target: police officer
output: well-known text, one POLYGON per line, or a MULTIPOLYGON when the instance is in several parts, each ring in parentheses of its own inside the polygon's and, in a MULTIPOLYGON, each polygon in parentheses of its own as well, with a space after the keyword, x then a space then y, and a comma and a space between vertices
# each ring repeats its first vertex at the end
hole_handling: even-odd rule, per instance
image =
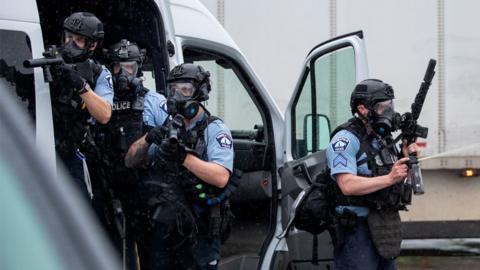
POLYGON ((403 157, 416 150, 416 144, 412 144, 407 148, 405 141, 400 154, 391 136, 393 130, 389 130, 395 114, 393 105, 394 93, 390 85, 375 79, 369 79, 361 82, 355 87, 352 93, 350 102, 353 118, 346 123, 339 126, 333 133, 330 145, 327 149, 327 158, 332 177, 336 182, 337 191, 335 195, 335 242, 334 261, 335 269, 395 269, 395 257, 399 254, 401 239, 399 210, 406 210, 405 206, 410 203, 411 195, 411 188, 404 183, 408 172, 408 157, 403 157))
POLYGON ((155 127, 144 137, 132 145, 126 157, 127 166, 134 166, 144 161, 146 152, 150 151, 151 168, 150 173, 144 180, 152 194, 148 200, 149 217, 153 223, 148 237, 139 246, 141 267, 147 269, 216 269, 220 255, 222 229, 228 221, 228 208, 223 195, 233 169, 233 146, 230 131, 221 120, 211 115, 201 103, 208 99, 210 90, 210 73, 197 64, 182 64, 172 69, 168 76, 167 99, 167 109, 172 118, 163 125, 155 127))
POLYGON ((95 15, 85 12, 77 12, 65 19, 63 26, 64 30, 61 49, 61 55, 66 64, 59 66, 59 76, 52 82, 52 103, 56 149, 60 157, 66 165, 79 189, 91 199, 92 193, 88 170, 85 160, 85 155, 89 155, 94 144, 90 129, 91 124, 95 122, 106 123, 110 120, 112 110, 113 90, 111 74, 105 67, 97 63, 92 57, 99 48, 104 37, 103 24, 95 15))
POLYGON ((124 159, 130 145, 144 135, 146 127, 152 127, 160 125, 165 121, 168 115, 166 109, 166 98, 155 91, 151 91, 143 86, 141 67, 145 60, 146 49, 140 50, 136 44, 124 39, 117 43, 113 44, 105 53, 105 57, 113 74, 114 97, 112 117, 107 125, 97 125, 96 134, 96 142, 101 150, 101 161, 96 165, 95 197, 94 202, 99 216, 117 247, 122 251, 128 269, 135 269, 136 261, 136 256, 134 247, 136 234, 133 221, 133 212, 138 199, 133 192, 139 179, 139 170, 127 168, 124 164, 124 159))

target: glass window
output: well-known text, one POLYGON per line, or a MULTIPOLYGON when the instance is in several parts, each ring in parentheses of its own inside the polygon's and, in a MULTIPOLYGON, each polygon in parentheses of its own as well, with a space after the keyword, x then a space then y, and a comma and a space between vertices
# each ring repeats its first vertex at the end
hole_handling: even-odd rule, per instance
MULTIPOLYGON (((35 103, 35 94, 33 69, 27 69, 23 67, 23 61, 32 58, 30 38, 23 32, 6 30, 0 29, 0 87, 14 93, 19 97, 18 102, 28 111, 33 118, 35 103)), ((35 124, 33 120, 31 124, 35 124)))
POLYGON ((329 135, 333 128, 346 121, 352 116, 349 103, 351 93, 356 82, 354 51, 352 47, 346 47, 323 55, 312 60, 310 69, 305 77, 303 85, 296 102, 292 109, 293 123, 295 125, 292 130, 296 133, 291 137, 294 138, 292 152, 295 158, 300 158, 314 152, 324 149, 328 146, 330 138, 329 135), (314 92, 314 98, 311 96, 314 92))
MULTIPOLYGON (((330 122, 331 127, 335 127, 345 122, 352 117, 349 103, 351 94, 356 82, 354 52, 352 47, 346 47, 322 56, 314 60, 316 101, 317 114, 322 114, 327 116, 330 122)), ((319 140, 319 145, 326 145, 319 140)))
POLYGON ((312 153, 313 138, 311 130, 312 122, 312 114, 313 110, 312 103, 311 80, 310 71, 309 69, 306 77, 305 77, 300 95, 297 100, 293 108, 294 119, 292 119, 295 126, 293 130, 296 132, 292 138, 294 139, 293 146, 293 154, 295 158, 299 158, 307 155, 308 154, 312 153))
POLYGON ((154 73, 155 72, 151 71, 142 70, 144 82, 143 80, 143 86, 147 88, 147 89, 154 90, 158 91, 160 89, 157 89, 155 81, 154 73))
POLYGON ((255 125, 264 125, 259 111, 239 78, 232 68, 227 68, 219 64, 214 60, 196 61, 194 63, 202 66, 211 73, 211 80, 212 90, 209 95, 209 99, 206 103, 207 109, 214 115, 222 119, 231 130, 253 130, 255 125))

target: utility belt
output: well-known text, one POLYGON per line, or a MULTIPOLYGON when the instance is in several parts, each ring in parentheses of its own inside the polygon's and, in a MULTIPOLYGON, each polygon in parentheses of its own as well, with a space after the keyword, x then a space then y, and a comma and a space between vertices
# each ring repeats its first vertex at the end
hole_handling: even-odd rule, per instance
MULTIPOLYGON (((355 212, 347 208, 344 208, 341 214, 336 211, 335 212, 332 219, 332 224, 334 228, 343 234, 354 231, 360 223, 362 223, 366 224, 367 217, 362 217, 358 216, 355 212)), ((343 235, 339 235, 338 240, 342 240, 343 235)), ((342 243, 342 241, 339 242, 342 243)))
POLYGON ((187 199, 192 202, 199 221, 199 229, 201 233, 211 239, 219 239, 223 242, 227 240, 230 234, 231 228, 235 217, 232 212, 230 206, 229 198, 235 191, 243 174, 240 170, 234 169, 227 185, 222 189, 217 188, 202 182, 196 178, 192 178, 190 183, 185 187, 187 199), (198 188, 203 185, 206 188, 198 188), (191 184, 197 182, 194 186, 191 184))
POLYGON ((225 200, 220 203, 210 206, 193 204, 185 197, 182 187, 175 182, 143 181, 138 191, 139 199, 146 203, 139 207, 144 216, 148 216, 149 220, 142 223, 149 223, 152 230, 157 226, 163 226, 166 230, 168 237, 172 237, 172 242, 185 242, 194 243, 196 240, 196 235, 199 233, 206 236, 210 239, 220 239, 224 241, 228 238, 231 229, 234 216, 231 211, 229 201, 225 200))
POLYGON ((62 160, 70 160, 74 158, 77 151, 78 150, 85 155, 89 163, 98 161, 98 154, 96 146, 88 143, 76 143, 72 141, 68 140, 61 140, 56 146, 56 151, 62 160))
POLYGON ((98 161, 98 150, 95 142, 91 132, 89 124, 85 123, 75 123, 68 129, 56 130, 56 150, 58 154, 63 160, 67 160, 71 159, 75 156, 75 152, 79 150, 86 156, 89 161, 98 161))

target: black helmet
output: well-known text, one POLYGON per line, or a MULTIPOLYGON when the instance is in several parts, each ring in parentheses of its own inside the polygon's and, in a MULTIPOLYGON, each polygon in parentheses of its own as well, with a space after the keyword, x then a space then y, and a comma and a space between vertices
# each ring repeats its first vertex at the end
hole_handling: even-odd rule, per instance
POLYGON ((94 14, 86 12, 76 12, 71 15, 65 19, 63 26, 64 30, 65 30, 78 35, 84 36, 93 41, 98 41, 104 39, 104 33, 103 24, 94 14))
POLYGON ((135 61, 141 66, 144 60, 145 56, 145 49, 140 50, 136 43, 131 42, 126 39, 122 39, 120 42, 116 43, 111 46, 106 54, 106 56, 109 62, 124 62, 135 61))
POLYGON ((188 63, 184 63, 173 68, 169 73, 167 77, 167 83, 178 81, 191 81, 195 84, 196 92, 194 95, 194 99, 198 101, 204 101, 208 100, 209 96, 209 92, 211 91, 210 76, 210 72, 206 71, 202 66, 194 64, 188 63))
POLYGON ((357 84, 352 92, 351 97, 350 103, 352 114, 356 114, 357 108, 356 108, 359 104, 363 104, 370 110, 372 110, 374 104, 380 101, 394 99, 394 92, 392 87, 388 84, 380 80, 376 79, 366 79, 357 84))

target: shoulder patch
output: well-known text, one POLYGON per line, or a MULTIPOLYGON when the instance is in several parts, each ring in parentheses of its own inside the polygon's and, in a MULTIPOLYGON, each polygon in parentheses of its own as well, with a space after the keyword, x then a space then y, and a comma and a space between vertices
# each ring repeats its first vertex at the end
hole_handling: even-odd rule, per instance
POLYGON ((231 149, 232 147, 232 140, 229 134, 225 133, 220 133, 220 134, 216 136, 216 140, 220 147, 225 148, 231 149))
POLYGON ((167 104, 166 100, 162 100, 159 105, 160 105, 160 108, 165 112, 167 112, 167 104))
POLYGON ((346 150, 350 142, 351 141, 347 138, 345 137, 341 137, 337 139, 332 143, 332 147, 334 151, 335 152, 342 152, 346 150))
POLYGON ((110 73, 108 73, 105 78, 108 84, 109 88, 112 88, 113 90, 113 84, 112 77, 110 73))

